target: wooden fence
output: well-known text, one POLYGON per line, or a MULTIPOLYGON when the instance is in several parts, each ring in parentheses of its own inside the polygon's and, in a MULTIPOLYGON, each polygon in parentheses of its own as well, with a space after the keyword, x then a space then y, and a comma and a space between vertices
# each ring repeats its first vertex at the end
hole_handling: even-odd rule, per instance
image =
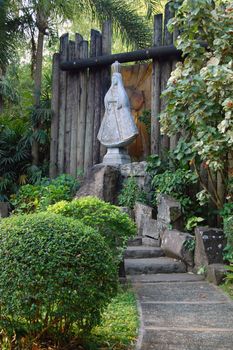
MULTIPOLYGON (((72 70, 68 71, 63 71, 60 67, 62 63, 69 61, 71 62, 79 59, 92 58, 111 53, 112 32, 111 23, 108 21, 103 24, 102 33, 91 29, 91 36, 90 45, 83 39, 81 35, 76 34, 75 41, 69 40, 68 34, 64 34, 60 40, 60 52, 55 54, 53 58, 53 74, 52 105, 53 115, 51 129, 50 172, 50 176, 53 177, 61 173, 69 173, 75 176, 77 175, 77 169, 83 169, 85 172, 89 167, 101 162, 105 151, 97 139, 97 135, 104 112, 104 97, 111 83, 111 75, 110 66, 98 66, 76 71, 72 70)), ((161 110, 164 108, 166 101, 160 98, 161 93, 165 88, 171 72, 177 61, 176 56, 167 55, 162 58, 153 60, 151 108, 152 119, 151 120, 151 153, 160 153, 164 149, 174 148, 177 141, 176 136, 170 140, 167 136, 161 136, 159 122, 157 117, 161 110)), ((154 19, 154 47, 168 46, 173 44, 175 35, 169 33, 167 29, 167 22, 173 15, 170 10, 168 4, 165 10, 165 15, 156 15, 154 19)))

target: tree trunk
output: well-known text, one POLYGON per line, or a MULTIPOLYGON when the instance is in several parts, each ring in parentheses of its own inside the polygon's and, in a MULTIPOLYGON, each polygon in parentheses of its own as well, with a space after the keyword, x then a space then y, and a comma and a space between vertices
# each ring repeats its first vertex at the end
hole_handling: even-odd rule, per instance
MULTIPOLYGON (((39 30, 37 46, 36 59, 36 65, 34 78, 35 82, 34 89, 34 106, 35 108, 39 107, 40 103, 41 90, 42 80, 42 71, 43 55, 44 35, 44 31, 39 30)), ((32 145, 32 159, 33 165, 38 165, 39 163, 39 143, 34 138, 32 145)), ((35 132, 39 130, 39 123, 36 123, 36 125, 34 125, 33 130, 35 132)))

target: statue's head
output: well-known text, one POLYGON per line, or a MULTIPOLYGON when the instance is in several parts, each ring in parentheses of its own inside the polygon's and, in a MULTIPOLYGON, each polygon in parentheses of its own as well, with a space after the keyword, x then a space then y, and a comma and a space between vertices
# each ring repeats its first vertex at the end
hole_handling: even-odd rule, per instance
POLYGON ((113 73, 112 78, 112 85, 115 86, 119 84, 117 83, 121 83, 122 85, 122 77, 120 73, 113 73))

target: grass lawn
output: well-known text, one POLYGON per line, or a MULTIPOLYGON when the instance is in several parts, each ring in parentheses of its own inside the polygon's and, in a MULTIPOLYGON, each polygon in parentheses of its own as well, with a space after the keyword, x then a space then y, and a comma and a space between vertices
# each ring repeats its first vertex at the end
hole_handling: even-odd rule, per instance
POLYGON ((107 310, 104 313, 102 323, 98 326, 92 330, 92 333, 88 340, 87 348, 90 350, 94 350, 98 349, 105 350, 109 349, 114 350, 124 350, 133 349, 133 347, 137 338, 137 333, 139 325, 139 320, 136 301, 135 295, 133 293, 128 287, 122 287, 122 288, 118 295, 112 301, 108 306, 107 310))

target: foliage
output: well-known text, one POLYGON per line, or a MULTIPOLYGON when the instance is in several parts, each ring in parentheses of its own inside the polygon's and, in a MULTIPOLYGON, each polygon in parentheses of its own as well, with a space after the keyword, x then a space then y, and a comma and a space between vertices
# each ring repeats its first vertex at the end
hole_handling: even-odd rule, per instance
POLYGON ((231 284, 233 287, 233 259, 232 261, 231 259, 230 264, 229 266, 226 266, 227 271, 225 279, 226 284, 231 284))
POLYGON ((38 184, 32 185, 28 184, 20 187, 19 191, 14 195, 12 195, 10 203, 14 206, 14 214, 31 213, 39 211, 44 211, 49 205, 53 204, 62 200, 66 200, 68 201, 72 199, 79 186, 79 182, 74 178, 71 175, 63 174, 52 180, 47 178, 42 179, 38 184))
POLYGON ((16 191, 18 185, 24 181, 25 173, 25 169, 30 159, 30 146, 26 140, 22 137, 20 128, 17 131, 4 126, 0 128, 0 198, 2 201, 8 199, 9 194, 16 191))
POLYGON ((231 284, 223 284, 219 287, 221 287, 221 289, 233 299, 233 285, 231 284))
POLYGON ((129 179, 124 180, 123 186, 118 197, 118 202, 120 206, 124 206, 133 209, 135 205, 136 202, 147 203, 147 196, 146 192, 141 189, 137 183, 134 177, 127 178, 129 179))
POLYGON ((139 121, 143 123, 145 125, 146 129, 146 130, 149 136, 151 133, 151 111, 149 110, 143 110, 142 114, 139 117, 139 121))
MULTIPOLYGON (((233 71, 233 63, 232 59, 233 51, 232 20, 233 9, 232 4, 224 1, 200 0, 194 1, 190 0, 178 1, 174 0, 177 10, 176 15, 170 22, 169 26, 171 30, 175 28, 181 30, 180 35, 177 40, 177 48, 183 51, 184 63, 178 63, 169 80, 167 88, 163 95, 168 102, 160 117, 162 131, 170 136, 180 132, 184 141, 189 144, 189 151, 192 155, 191 163, 195 168, 203 188, 208 192, 201 175, 201 167, 204 166, 209 175, 210 181, 214 182, 211 175, 218 172, 224 182, 227 176, 226 170, 227 160, 227 154, 232 154, 233 138, 233 93, 232 89, 233 71), (208 51, 202 46, 201 42, 207 43, 208 51)), ((215 191, 210 193, 212 200, 220 210, 223 205, 223 197, 215 191)))
POLYGON ((201 217, 193 216, 189 218, 188 218, 185 228, 189 231, 193 231, 193 230, 199 223, 204 221, 205 220, 201 217))
POLYGON ((192 206, 192 200, 188 194, 189 186, 194 184, 197 182, 197 178, 195 174, 191 171, 178 168, 178 169, 173 171, 171 170, 167 170, 162 174, 158 174, 153 177, 152 182, 152 187, 155 191, 154 203, 156 204, 158 194, 163 193, 171 196, 179 201, 185 214, 192 206))
POLYGON ((188 251, 193 252, 194 252, 195 248, 195 243, 196 245, 195 239, 188 239, 184 242, 184 246, 188 251))
POLYGON ((227 244, 224 250, 224 259, 228 261, 229 261, 233 260, 233 216, 229 216, 224 219, 224 233, 227 239, 227 244))
POLYGON ((132 348, 136 340, 137 336, 137 330, 139 325, 136 299, 134 293, 130 290, 121 290, 119 294, 115 297, 104 312, 102 316, 102 320, 101 324, 94 328, 91 333, 90 337, 88 337, 88 344, 90 349, 99 349, 105 348, 119 350, 127 350, 132 348))
POLYGON ((8 344, 26 348, 32 348, 32 344, 45 338, 54 340, 58 344, 68 338, 74 330, 74 325, 77 333, 90 330, 94 326, 99 323, 101 313, 106 305, 116 293, 117 287, 117 272, 109 249, 101 236, 97 232, 74 219, 50 213, 41 213, 28 215, 16 216, 0 221, 0 263, 1 317, 0 321, 1 335, 1 340, 8 340, 8 344))
POLYGON ((127 243, 128 239, 136 234, 136 226, 126 213, 121 212, 119 208, 94 197, 84 197, 70 202, 62 201, 48 207, 48 211, 77 219, 89 226, 97 230, 103 236, 113 252, 115 253, 116 258, 120 259, 127 243))

